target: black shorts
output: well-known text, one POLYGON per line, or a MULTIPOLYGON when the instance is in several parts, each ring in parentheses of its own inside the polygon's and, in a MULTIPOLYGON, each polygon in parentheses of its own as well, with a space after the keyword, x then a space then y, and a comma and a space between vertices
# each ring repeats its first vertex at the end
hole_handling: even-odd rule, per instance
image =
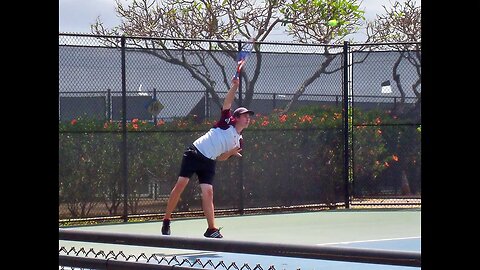
POLYGON ((212 185, 215 173, 216 161, 206 157, 197 150, 195 146, 191 145, 184 151, 179 176, 191 178, 194 173, 196 173, 198 177, 200 183, 208 184, 212 185))

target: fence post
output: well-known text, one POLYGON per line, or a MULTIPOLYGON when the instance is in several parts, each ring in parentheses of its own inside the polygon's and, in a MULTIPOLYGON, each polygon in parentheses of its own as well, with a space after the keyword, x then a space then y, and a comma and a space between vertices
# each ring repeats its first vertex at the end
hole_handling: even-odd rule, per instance
POLYGON ((128 162, 127 153, 127 122, 126 124, 127 116, 126 112, 127 108, 126 80, 125 59, 125 37, 126 36, 122 35, 121 40, 121 66, 122 88, 122 140, 121 155, 122 161, 121 166, 122 170, 123 190, 123 202, 124 206, 123 213, 123 221, 126 222, 128 221, 128 170, 127 166, 128 162))
MULTIPOLYGON (((243 97, 242 96, 242 80, 241 71, 239 75, 239 80, 238 95, 239 103, 239 107, 242 106, 243 97)), ((242 42, 240 41, 238 41, 238 55, 241 52, 242 48, 242 42)))
POLYGON ((108 121, 112 120, 112 116, 111 109, 112 108, 111 103, 111 89, 109 88, 107 88, 107 109, 106 107, 107 115, 107 121, 108 121))
MULTIPOLYGON (((153 88, 153 98, 155 102, 157 99, 157 92, 156 88, 153 88)), ((153 122, 153 126, 156 126, 157 122, 157 115, 159 114, 154 114, 153 122)))
MULTIPOLYGON (((239 214, 242 215, 244 214, 244 173, 243 158, 239 158, 239 181, 238 185, 239 191, 239 214)), ((239 107, 243 106, 243 102, 242 83, 242 77, 240 72, 239 77, 239 86, 238 91, 239 103, 239 107)), ((238 43, 238 51, 240 54, 242 47, 242 43, 240 40, 238 43)))
POLYGON ((349 132, 348 134, 349 127, 349 123, 348 119, 349 117, 348 112, 349 112, 348 108, 349 104, 348 99, 348 66, 349 62, 348 59, 348 51, 349 45, 348 41, 344 41, 343 50, 343 110, 342 108, 344 125, 343 129, 344 139, 344 176, 343 174, 344 182, 344 199, 345 207, 349 208, 350 204, 349 203, 349 132))

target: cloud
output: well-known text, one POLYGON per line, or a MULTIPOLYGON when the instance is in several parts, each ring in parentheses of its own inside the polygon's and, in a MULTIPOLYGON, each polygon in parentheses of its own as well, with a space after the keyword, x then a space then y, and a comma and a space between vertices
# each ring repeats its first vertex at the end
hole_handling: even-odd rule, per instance
POLYGON ((115 0, 59 0, 59 32, 90 33, 90 25, 94 23, 99 16, 107 27, 112 27, 117 25, 120 23, 120 19, 116 16, 115 7, 115 0))

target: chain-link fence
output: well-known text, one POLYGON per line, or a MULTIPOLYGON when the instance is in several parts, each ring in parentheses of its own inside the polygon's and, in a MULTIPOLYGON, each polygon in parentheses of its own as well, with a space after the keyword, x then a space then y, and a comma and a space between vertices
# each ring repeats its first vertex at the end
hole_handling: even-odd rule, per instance
POLYGON ((359 44, 350 46, 351 64, 351 111, 352 119, 350 127, 351 131, 351 161, 354 181, 351 195, 356 198, 387 198, 391 197, 420 198, 421 190, 421 57, 420 43, 399 43, 395 44, 359 44))
MULTIPOLYGON (((420 115, 416 105, 420 103, 419 65, 411 65, 415 50, 402 51, 398 49, 382 50, 373 46, 292 44, 257 42, 242 74, 238 94, 233 107, 244 106, 256 112, 250 127, 245 130, 243 158, 218 163, 215 183, 216 211, 243 212, 253 209, 304 209, 308 207, 348 207, 357 199, 393 198, 398 205, 405 198, 420 198, 420 115), (412 110, 417 110, 416 119, 410 116, 412 110)), ((219 117, 221 104, 230 84, 236 64, 235 58, 242 41, 187 40, 59 34, 59 173, 60 219, 65 220, 90 217, 131 217, 137 215, 158 215, 163 213, 169 193, 177 178, 182 154, 186 147, 210 128, 219 117)), ((193 214, 202 212, 198 185, 189 184, 178 206, 179 213, 193 214)))

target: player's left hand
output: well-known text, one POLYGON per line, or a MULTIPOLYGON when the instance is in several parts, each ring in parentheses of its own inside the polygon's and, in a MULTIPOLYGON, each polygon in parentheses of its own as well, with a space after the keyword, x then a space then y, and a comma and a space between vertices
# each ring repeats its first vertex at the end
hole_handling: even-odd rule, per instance
POLYGON ((240 151, 242 151, 242 148, 241 148, 237 146, 237 147, 234 148, 230 150, 230 156, 233 156, 242 157, 242 154, 241 156, 240 151))
POLYGON ((237 78, 233 77, 232 80, 232 85, 238 85, 239 83, 239 78, 237 78))

